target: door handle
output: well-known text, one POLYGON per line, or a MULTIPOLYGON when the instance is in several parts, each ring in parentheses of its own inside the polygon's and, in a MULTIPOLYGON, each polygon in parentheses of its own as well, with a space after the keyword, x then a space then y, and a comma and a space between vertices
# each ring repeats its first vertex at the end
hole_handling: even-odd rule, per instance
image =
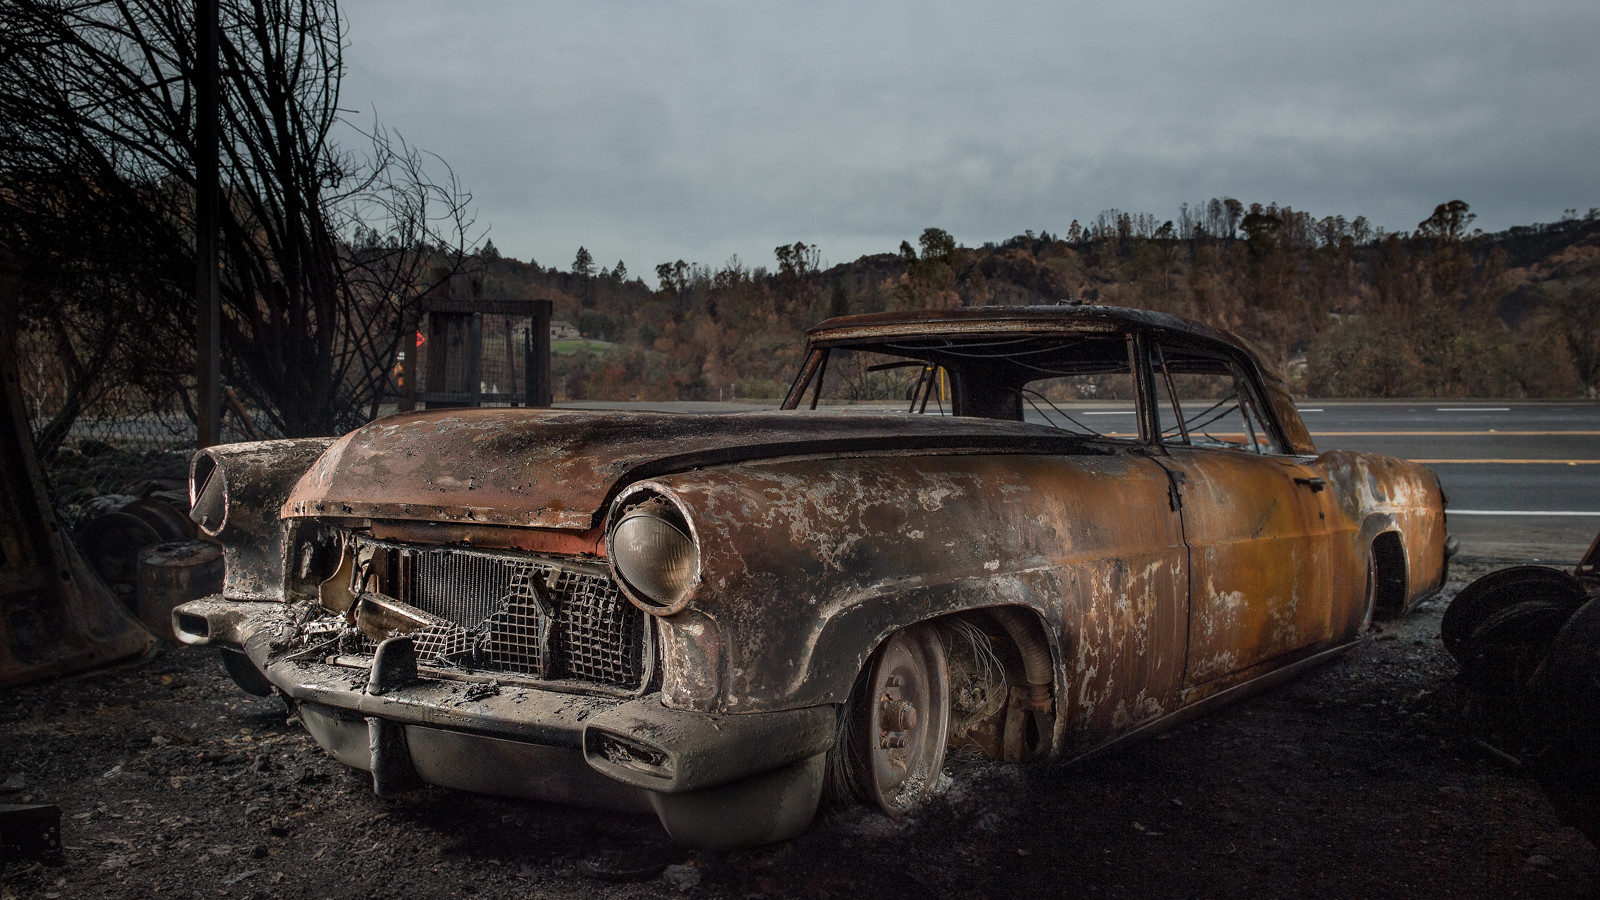
POLYGON ((1320 477, 1294 477, 1294 483, 1309 487, 1314 493, 1323 491, 1326 487, 1327 481, 1320 477))

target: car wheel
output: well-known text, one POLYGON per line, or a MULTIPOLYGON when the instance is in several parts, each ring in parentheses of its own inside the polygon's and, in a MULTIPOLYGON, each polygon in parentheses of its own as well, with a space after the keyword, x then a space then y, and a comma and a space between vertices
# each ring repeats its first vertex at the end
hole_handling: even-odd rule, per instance
POLYGON ((913 808, 939 789, 949 728, 949 677, 943 645, 934 627, 924 624, 903 629, 886 640, 874 655, 853 693, 841 747, 835 750, 843 756, 851 794, 893 816, 913 808))
POLYGON ((1445 611, 1441 623, 1441 637, 1448 652, 1460 663, 1465 664, 1470 655, 1473 636, 1492 615, 1512 605, 1530 601, 1554 601, 1575 609, 1583 600, 1585 593, 1581 585, 1568 573, 1544 566, 1517 566, 1489 573, 1463 588, 1445 611))

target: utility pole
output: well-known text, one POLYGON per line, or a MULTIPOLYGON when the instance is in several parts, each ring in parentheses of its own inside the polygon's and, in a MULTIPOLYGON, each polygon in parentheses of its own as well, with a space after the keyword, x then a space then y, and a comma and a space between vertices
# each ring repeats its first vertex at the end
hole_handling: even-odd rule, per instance
POLYGON ((194 77, 196 97, 195 146, 196 183, 195 206, 196 310, 196 388, 197 444, 201 449, 221 442, 221 335, 217 233, 219 199, 218 120, 220 70, 219 65, 219 0, 196 0, 195 14, 197 46, 194 77))

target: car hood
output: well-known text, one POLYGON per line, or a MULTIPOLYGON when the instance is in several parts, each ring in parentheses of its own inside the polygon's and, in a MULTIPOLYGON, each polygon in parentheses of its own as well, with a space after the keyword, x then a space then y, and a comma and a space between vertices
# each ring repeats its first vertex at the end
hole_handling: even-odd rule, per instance
POLYGON ((799 412, 719 414, 468 408, 402 414, 379 419, 335 441, 300 479, 281 510, 282 516, 386 519, 585 529, 598 526, 610 496, 631 481, 700 467, 784 456, 899 451, 966 452, 1095 452, 1083 439, 1048 427, 1014 422, 889 414, 842 414, 799 412))

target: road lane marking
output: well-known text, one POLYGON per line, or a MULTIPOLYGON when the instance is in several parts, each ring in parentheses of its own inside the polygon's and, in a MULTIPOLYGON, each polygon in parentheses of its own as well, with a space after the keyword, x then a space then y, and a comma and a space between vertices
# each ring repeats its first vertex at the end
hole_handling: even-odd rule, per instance
POLYGON ((1081 414, 1088 416, 1126 415, 1132 415, 1136 412, 1133 410, 1117 410, 1113 411, 1085 411, 1081 414))
POLYGON ((1536 464, 1573 466, 1582 465, 1600 465, 1600 459, 1581 459, 1577 460, 1557 459, 1432 459, 1412 458, 1410 461, 1425 465, 1493 464, 1530 465, 1536 464))
POLYGON ((1446 510, 1448 516, 1505 516, 1544 517, 1600 517, 1600 511, 1535 511, 1513 510, 1471 510, 1450 508, 1446 510))
POLYGON ((1486 408, 1473 407, 1469 408, 1435 408, 1439 412, 1507 412, 1511 411, 1509 407, 1498 407, 1486 408))

